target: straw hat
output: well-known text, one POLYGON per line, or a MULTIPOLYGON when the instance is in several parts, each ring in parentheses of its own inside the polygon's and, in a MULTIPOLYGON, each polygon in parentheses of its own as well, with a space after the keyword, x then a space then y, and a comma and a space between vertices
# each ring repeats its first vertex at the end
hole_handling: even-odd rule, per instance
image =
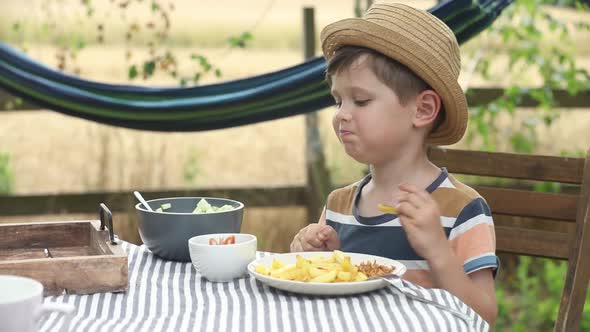
POLYGON ((379 3, 373 5, 363 18, 354 18, 341 20, 325 27, 320 35, 324 56, 329 60, 340 47, 350 45, 366 47, 377 51, 405 65, 426 82, 441 96, 446 114, 444 121, 427 139, 427 144, 448 145, 458 142, 463 136, 467 126, 468 111, 466 98, 458 82, 460 70, 460 53, 458 43, 454 34, 447 25, 430 13, 401 4, 389 3, 379 3))

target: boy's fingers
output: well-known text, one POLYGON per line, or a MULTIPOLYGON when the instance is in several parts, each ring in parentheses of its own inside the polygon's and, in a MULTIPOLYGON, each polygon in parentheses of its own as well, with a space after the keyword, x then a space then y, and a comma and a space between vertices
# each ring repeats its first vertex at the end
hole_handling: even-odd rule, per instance
POLYGON ((424 203, 422 199, 415 194, 413 193, 407 193, 409 194, 402 195, 400 198, 399 202, 400 204, 404 202, 409 204, 413 206, 414 208, 419 209, 424 203))
POLYGON ((320 238, 320 228, 318 227, 308 227, 305 232, 302 239, 302 244, 304 245, 304 249, 308 250, 311 248, 319 248, 323 247, 324 243, 324 239, 320 238), (308 246, 305 245, 307 244, 308 246))
POLYGON ((292 252, 303 251, 331 250, 340 249, 340 241, 337 232, 332 227, 325 225, 324 226, 318 225, 310 225, 299 232, 292 243, 290 248, 292 252))
POLYGON ((419 191, 419 189, 415 186, 411 184, 407 183, 402 183, 399 185, 399 189, 405 192, 411 193, 419 191))
POLYGON ((324 240, 324 245, 327 250, 335 250, 340 248, 340 241, 337 233, 332 227, 328 226, 325 226, 321 229, 320 233, 326 237, 325 242, 324 240))
POLYGON ((404 201, 399 203, 397 207, 398 213, 399 215, 404 216, 411 218, 418 212, 418 209, 412 204, 406 201, 404 201))
POLYGON ((302 251, 301 242, 300 237, 295 237, 295 238, 292 242, 290 246, 290 251, 293 252, 298 252, 302 251))
POLYGON ((420 190, 415 193, 418 197, 420 197, 424 202, 431 200, 431 195, 425 190, 420 190))
POLYGON ((330 226, 326 225, 319 230, 319 236, 325 239, 326 239, 336 233, 334 229, 330 226))

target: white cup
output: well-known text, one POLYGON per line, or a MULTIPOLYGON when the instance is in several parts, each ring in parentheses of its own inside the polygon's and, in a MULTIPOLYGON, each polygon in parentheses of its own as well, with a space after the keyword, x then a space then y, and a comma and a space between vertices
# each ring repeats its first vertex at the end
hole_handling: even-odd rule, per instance
POLYGON ((43 285, 39 282, 33 279, 19 276, 7 275, 0 275, 0 332, 34 332, 39 330, 38 322, 42 315, 55 311, 65 315, 62 331, 67 331, 75 309, 73 305, 62 303, 43 303, 43 285))

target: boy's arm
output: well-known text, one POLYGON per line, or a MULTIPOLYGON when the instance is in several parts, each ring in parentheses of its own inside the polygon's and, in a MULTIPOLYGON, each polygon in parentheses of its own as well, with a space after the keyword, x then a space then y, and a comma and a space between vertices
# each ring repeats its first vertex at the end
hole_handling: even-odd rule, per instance
POLYGON ((490 268, 474 271, 467 276, 464 269, 464 260, 456 255, 447 239, 440 222, 440 212, 436 203, 426 191, 419 189, 412 185, 404 184, 399 187, 404 193, 400 195, 399 202, 397 207, 401 224, 415 252, 427 260, 431 270, 435 286, 447 290, 471 307, 491 325, 495 322, 497 314, 494 280, 490 268))
POLYGON ((479 270, 466 275, 464 271, 463 264, 448 245, 448 249, 440 253, 439 257, 434 257, 428 261, 431 269, 435 287, 442 288, 447 290, 471 307, 485 320, 493 327, 497 314, 497 308, 494 279, 490 268, 479 270))

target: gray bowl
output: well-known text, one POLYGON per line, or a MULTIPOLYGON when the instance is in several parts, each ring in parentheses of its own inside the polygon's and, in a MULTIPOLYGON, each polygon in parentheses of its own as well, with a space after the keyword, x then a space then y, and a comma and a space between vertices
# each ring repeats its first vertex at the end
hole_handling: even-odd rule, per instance
POLYGON ((155 255, 168 260, 191 262, 188 246, 188 240, 192 237, 205 234, 224 233, 240 233, 244 204, 235 200, 207 197, 174 197, 149 200, 147 202, 154 211, 148 211, 140 202, 135 206, 138 216, 139 233, 143 242, 155 255), (233 210, 228 211, 197 214, 192 213, 198 202, 203 198, 213 206, 220 207, 227 204, 233 206, 233 210), (155 212, 157 208, 166 203, 170 203, 172 207, 161 212, 155 212))

